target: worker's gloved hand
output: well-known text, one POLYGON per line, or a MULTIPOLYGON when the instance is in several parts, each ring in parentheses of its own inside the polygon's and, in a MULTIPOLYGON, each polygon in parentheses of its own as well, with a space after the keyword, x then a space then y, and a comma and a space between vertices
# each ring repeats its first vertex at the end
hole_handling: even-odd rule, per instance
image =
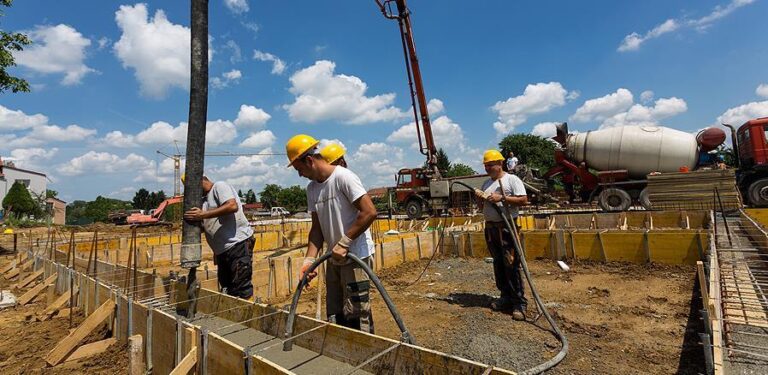
MULTIPOLYGON (((306 257, 303 262, 302 266, 300 270, 299 280, 301 280, 307 272, 312 264, 315 262, 316 258, 312 257, 306 257)), ((312 270, 314 271, 308 274, 307 275, 307 284, 306 288, 308 289, 309 287, 309 283, 313 278, 317 276, 317 270, 312 270)))
POLYGON ((493 193, 487 195, 486 200, 492 203, 497 203, 502 201, 503 197, 501 194, 493 193))
POLYGON ((352 239, 345 235, 340 239, 334 248, 333 246, 331 260, 332 264, 337 265, 344 265, 349 263, 350 259, 347 258, 348 250, 351 245, 352 239))
POLYGON ((204 211, 199 208, 195 207, 185 212, 183 216, 184 220, 193 221, 200 221, 204 219, 204 211))

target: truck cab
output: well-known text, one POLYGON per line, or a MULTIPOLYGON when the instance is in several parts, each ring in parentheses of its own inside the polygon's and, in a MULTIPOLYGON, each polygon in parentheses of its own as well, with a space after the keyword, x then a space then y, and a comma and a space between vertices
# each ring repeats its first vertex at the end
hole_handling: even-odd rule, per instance
MULTIPOLYGON (((750 120, 741 125, 735 133, 733 144, 734 152, 737 156, 739 167, 737 178, 737 184, 743 196, 753 207, 768 207, 768 117, 755 119, 750 120)), ((733 135, 733 127, 728 126, 731 128, 733 135)))

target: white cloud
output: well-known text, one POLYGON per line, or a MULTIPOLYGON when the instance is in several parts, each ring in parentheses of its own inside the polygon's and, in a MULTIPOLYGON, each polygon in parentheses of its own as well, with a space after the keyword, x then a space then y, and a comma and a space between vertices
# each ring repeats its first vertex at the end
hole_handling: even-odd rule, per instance
POLYGON ((628 90, 624 88, 619 88, 616 92, 602 97, 588 100, 570 117, 569 121, 576 122, 586 122, 595 120, 600 121, 625 111, 632 106, 634 101, 632 93, 628 90))
POLYGON ((101 50, 111 45, 112 41, 110 38, 106 37, 101 37, 98 41, 98 49, 101 50))
POLYGON ((672 32, 678 29, 680 25, 675 19, 668 19, 663 23, 655 27, 643 35, 634 32, 626 36, 625 37, 617 50, 620 52, 633 51, 638 50, 643 43, 650 39, 656 38, 664 34, 672 32))
MULTIPOLYGON (((445 149, 456 148, 460 149, 465 147, 466 141, 463 131, 459 124, 455 123, 448 117, 443 115, 433 120, 431 123, 434 140, 437 145, 445 149)), ((387 137, 388 142, 409 144, 411 148, 418 149, 418 139, 417 137, 415 123, 413 122, 403 126, 396 130, 387 137)))
POLYGON ((687 103, 682 99, 674 97, 670 98, 661 98, 655 101, 652 107, 639 104, 635 104, 626 111, 615 115, 607 119, 601 124, 600 128, 622 126, 659 125, 659 120, 674 116, 687 111, 687 103))
POLYGON ((322 60, 309 67, 298 71, 292 75, 290 79, 292 86, 289 91, 296 96, 294 103, 284 106, 292 121, 298 121, 312 123, 325 120, 333 120, 348 124, 363 124, 386 121, 393 121, 404 117, 408 114, 393 106, 395 94, 391 93, 369 97, 365 95, 368 88, 366 84, 358 77, 339 74, 334 74, 335 63, 326 60, 322 60))
POLYGON ((108 196, 113 198, 129 200, 133 197, 135 193, 138 189, 132 186, 127 186, 129 187, 124 187, 115 191, 109 192, 108 196))
POLYGON ((77 125, 70 125, 65 127, 61 127, 56 125, 43 125, 35 127, 29 132, 23 136, 12 140, 6 145, 9 147, 21 147, 38 146, 55 142, 69 142, 82 141, 87 138, 96 134, 97 130, 84 128, 77 125))
MULTIPOLYGON (((174 141, 182 142, 186 142, 188 125, 185 121, 175 127, 166 122, 159 121, 154 123, 148 128, 144 130, 135 136, 135 141, 141 144, 146 145, 170 144, 174 141)), ((231 142, 236 138, 237 134, 235 126, 231 121, 221 120, 208 121, 206 127, 206 145, 216 145, 227 144, 231 142)))
POLYGON ((220 89, 228 87, 230 84, 235 83, 233 84, 239 83, 239 79, 243 76, 240 70, 233 69, 231 71, 223 73, 221 78, 219 77, 213 77, 210 81, 210 83, 213 88, 220 89))
POLYGON ((13 53, 17 64, 28 68, 34 71, 46 74, 63 73, 64 77, 61 82, 64 85, 79 84, 84 76, 96 71, 84 64, 86 47, 91 46, 91 41, 83 36, 80 32, 68 25, 61 24, 54 26, 40 26, 26 33, 34 43, 23 50, 13 53))
POLYGON ((242 54, 241 49, 237 43, 233 40, 228 40, 224 47, 232 50, 232 55, 230 58, 230 62, 233 64, 237 63, 242 61, 242 54))
POLYGON ((347 160, 351 169, 358 173, 366 188, 370 188, 378 186, 392 186, 395 174, 402 168, 406 166, 404 155, 404 151, 398 147, 379 142, 374 142, 367 144, 362 144, 358 148, 347 160))
POLYGON ((755 91, 756 95, 760 96, 761 97, 768 98, 768 84, 760 84, 756 89, 755 91))
POLYGON ((731 0, 726 6, 718 5, 707 15, 697 19, 688 19, 684 18, 676 19, 669 19, 642 35, 636 32, 627 35, 617 49, 619 52, 636 51, 647 41, 684 28, 692 28, 698 31, 704 31, 711 26, 714 22, 727 16, 737 9, 755 2, 755 0, 731 0))
POLYGON ((498 121, 494 123, 494 129, 500 134, 511 133, 515 127, 525 122, 532 115, 544 113, 561 106, 565 104, 569 94, 559 82, 550 82, 548 83, 540 83, 527 85, 523 94, 506 100, 497 102, 492 108, 498 115, 498 121))
POLYGON ((654 92, 650 90, 646 90, 641 93, 640 97, 641 103, 646 104, 650 103, 654 98, 654 92))
POLYGON ((257 132, 251 133, 251 135, 240 144, 240 147, 258 148, 262 148, 272 146, 276 140, 275 135, 269 130, 263 130, 257 132))
POLYGON ((4 106, 0 105, 0 131, 11 131, 27 129, 37 126, 46 125, 48 122, 48 117, 42 114, 27 115, 20 110, 12 110, 4 106))
POLYGON ((223 0, 226 6, 232 13, 239 14, 244 13, 249 11, 249 6, 247 0, 223 0))
POLYGON ((717 124, 723 123, 738 126, 749 120, 762 117, 768 117, 768 100, 766 101, 752 102, 728 109, 721 115, 717 119, 717 124))
POLYGON ((25 161, 29 161, 50 160, 58 152, 58 148, 45 149, 41 148, 29 148, 23 149, 15 149, 11 151, 10 155, 13 160, 25 161))
POLYGON ((272 54, 263 52, 258 50, 254 50, 254 59, 267 62, 272 62, 273 64, 271 74, 281 75, 285 71, 286 65, 284 61, 272 54))
POLYGON ((441 100, 437 99, 431 99, 427 104, 427 108, 429 112, 429 114, 433 116, 438 114, 444 112, 445 109, 444 104, 441 100))
POLYGON ((261 128, 271 119, 271 115, 261 109, 254 106, 243 104, 241 106, 234 124, 239 127, 250 128, 261 128))
POLYGON ((134 139, 134 136, 127 134, 125 134, 120 131, 113 131, 108 133, 101 141, 101 143, 110 147, 123 148, 128 148, 138 146, 134 139))
POLYGON ((66 176, 75 176, 85 174, 104 174, 121 173, 125 171, 129 171, 154 170, 156 166, 154 162, 136 154, 132 153, 126 156, 121 156, 105 152, 88 151, 87 153, 72 159, 68 162, 59 166, 58 172, 66 176))
MULTIPOLYGON (((170 88, 175 87, 187 89, 189 85, 190 65, 190 29, 184 26, 171 23, 163 10, 157 10, 150 19, 146 4, 139 3, 133 6, 121 5, 115 16, 118 25, 122 32, 121 38, 113 47, 115 53, 125 68, 131 68, 135 70, 135 75, 140 85, 142 93, 153 98, 164 98, 170 88)), ((213 49, 209 45, 209 60, 213 49)))
POLYGON ((543 122, 535 125, 532 130, 531 134, 539 136, 546 138, 550 138, 556 136, 556 126, 561 123, 555 122, 543 122))

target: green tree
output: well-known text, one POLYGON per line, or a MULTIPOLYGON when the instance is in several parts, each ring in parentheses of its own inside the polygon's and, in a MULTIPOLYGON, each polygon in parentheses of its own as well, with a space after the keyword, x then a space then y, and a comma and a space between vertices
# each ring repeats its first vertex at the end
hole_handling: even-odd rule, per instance
POLYGON ((241 200, 242 202, 245 198, 245 197, 241 189, 238 189, 238 196, 241 200))
POLYGON ((307 207, 306 206, 307 199, 306 190, 298 185, 295 185, 288 188, 281 189, 278 200, 280 206, 284 207, 288 210, 292 212, 305 211, 307 207))
POLYGON ((109 212, 112 211, 126 209, 130 209, 132 205, 131 202, 127 202, 115 199, 106 198, 99 195, 95 200, 87 203, 83 211, 83 217, 87 218, 93 221, 107 222, 107 217, 109 212))
POLYGON ((54 190, 48 189, 46 189, 46 193, 45 198, 57 198, 58 192, 54 190))
POLYGON ((273 184, 267 184, 261 193, 259 193, 261 202, 265 203, 264 204, 265 208, 271 209, 273 207, 279 206, 278 202, 280 193, 282 189, 279 185, 273 184))
POLYGON ((466 176, 475 175, 478 173, 469 166, 465 164, 459 163, 455 163, 457 164, 452 164, 445 177, 451 177, 466 176))
POLYGON ((150 197, 150 192, 143 188, 140 188, 135 194, 132 201, 133 207, 135 209, 148 209, 150 197))
POLYGON ((71 225, 84 224, 88 222, 92 222, 92 220, 85 222, 84 219, 84 213, 87 202, 82 200, 77 200, 67 205, 66 210, 65 218, 66 224, 71 225))
POLYGON ((39 211, 39 207, 30 194, 27 188, 20 182, 16 180, 11 187, 2 202, 2 205, 7 215, 13 215, 17 218, 33 215, 39 211))
POLYGON ((498 145, 502 153, 506 158, 511 150, 521 163, 531 168, 536 168, 545 171, 554 166, 554 142, 539 136, 530 134, 517 133, 505 136, 498 145))
MULTIPOLYGON (((31 44, 31 40, 25 35, 21 33, 6 32, 0 29, 0 94, 8 90, 14 93, 19 92, 30 92, 29 83, 26 80, 12 76, 7 72, 7 68, 17 65, 11 51, 22 51, 25 46, 31 44)), ((12 6, 12 0, 0 0, 0 5, 7 7, 12 6)), ((0 9, 0 16, 4 16, 4 12, 0 9)))
POLYGON ((258 201, 255 192, 251 189, 249 189, 245 195, 245 203, 248 204, 256 203, 258 201))
POLYGON ((445 151, 441 148, 439 148, 436 154, 436 158, 438 170, 442 173, 440 174, 445 174, 450 170, 451 166, 451 164, 447 155, 445 151))

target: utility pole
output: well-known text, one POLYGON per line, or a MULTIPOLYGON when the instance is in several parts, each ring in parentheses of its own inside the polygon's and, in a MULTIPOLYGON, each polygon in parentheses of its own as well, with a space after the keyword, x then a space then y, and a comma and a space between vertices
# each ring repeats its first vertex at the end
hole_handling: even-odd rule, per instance
MULTIPOLYGON (((208 0, 191 0, 191 61, 190 94, 188 130, 186 148, 185 183, 183 207, 184 212, 194 207, 201 207, 202 199, 202 188, 201 184, 205 151, 205 142, 207 115, 208 75, 208 0)), ((182 228, 182 236, 181 267, 190 268, 187 289, 189 295, 196 280, 196 268, 201 264, 201 229, 199 223, 183 221, 182 228)))

